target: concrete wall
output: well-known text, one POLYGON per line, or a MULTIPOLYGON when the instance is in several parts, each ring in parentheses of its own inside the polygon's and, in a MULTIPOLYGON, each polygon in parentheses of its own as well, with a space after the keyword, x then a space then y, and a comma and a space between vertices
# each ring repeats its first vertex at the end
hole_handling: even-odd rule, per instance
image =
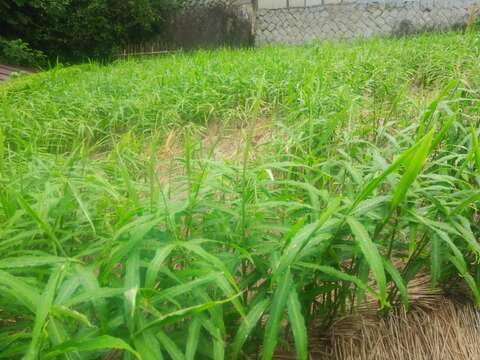
POLYGON ((258 0, 256 11, 255 28, 255 44, 259 45, 279 42, 294 44, 300 44, 316 39, 331 39, 365 37, 381 34, 394 35, 426 30, 445 29, 464 25, 467 21, 473 4, 479 5, 480 1, 476 0, 382 0, 378 1, 368 0, 258 0))
POLYGON ((165 33, 153 43, 138 47, 126 53, 181 48, 186 49, 225 46, 247 46, 277 43, 302 44, 317 39, 345 39, 378 35, 395 35, 427 30, 447 29, 465 25, 474 5, 479 7, 480 0, 187 0, 182 10, 172 15, 165 33))
POLYGON ((253 25, 255 22, 255 17, 254 6, 251 0, 187 0, 181 10, 170 16, 165 32, 159 40, 159 45, 154 47, 160 49, 173 49, 180 48, 184 49, 205 48, 223 46, 229 46, 236 47, 253 45, 254 41, 254 32, 253 25))

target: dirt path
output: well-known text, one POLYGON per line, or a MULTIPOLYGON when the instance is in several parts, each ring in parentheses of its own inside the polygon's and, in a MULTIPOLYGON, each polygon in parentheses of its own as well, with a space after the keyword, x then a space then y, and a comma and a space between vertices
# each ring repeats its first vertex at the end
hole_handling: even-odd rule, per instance
POLYGON ((3 64, 0 64, 0 82, 7 80, 13 73, 32 73, 36 70, 33 69, 16 66, 12 66, 3 64))

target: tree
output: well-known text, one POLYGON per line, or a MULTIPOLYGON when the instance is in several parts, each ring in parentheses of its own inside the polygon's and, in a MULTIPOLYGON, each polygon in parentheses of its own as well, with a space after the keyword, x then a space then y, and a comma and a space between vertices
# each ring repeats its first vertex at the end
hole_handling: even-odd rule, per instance
POLYGON ((169 0, 127 0, 123 1, 109 0, 0 0, 0 36, 5 40, 12 40, 21 39, 35 49, 41 50, 51 59, 58 57, 63 60, 74 61, 89 57, 109 57, 126 44, 132 42, 143 41, 161 32, 166 13, 174 6, 169 0))

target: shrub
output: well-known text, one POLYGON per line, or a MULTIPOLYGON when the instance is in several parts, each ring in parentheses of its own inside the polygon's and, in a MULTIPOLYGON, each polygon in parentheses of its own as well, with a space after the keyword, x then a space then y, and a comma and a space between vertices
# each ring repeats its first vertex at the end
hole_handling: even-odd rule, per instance
POLYGON ((29 44, 20 39, 12 40, 6 40, 0 38, 0 61, 5 62, 8 64, 16 65, 35 66, 43 65, 46 61, 46 55, 41 51, 32 49, 29 44))
POLYGON ((134 41, 143 41, 159 33, 164 22, 165 14, 170 6, 169 0, 144 0, 130 1, 98 0, 62 0, 58 1, 48 0, 29 0, 25 1, 17 0, 12 1, 0 0, 0 11, 2 15, 0 21, 1 35, 7 39, 21 39, 31 45, 35 49, 41 49, 51 60, 59 57, 63 60, 79 60, 89 57, 109 57, 125 44, 134 41))

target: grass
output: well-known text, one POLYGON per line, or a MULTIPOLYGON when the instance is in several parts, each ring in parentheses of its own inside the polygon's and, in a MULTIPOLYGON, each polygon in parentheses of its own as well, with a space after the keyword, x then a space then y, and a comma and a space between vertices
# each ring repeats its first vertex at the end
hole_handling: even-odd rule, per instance
POLYGON ((123 359, 199 359, 272 358, 279 348, 295 351, 299 360, 308 358, 308 331, 314 324, 325 330, 336 317, 347 314, 373 298, 381 314, 409 304, 408 283, 419 274, 429 273, 433 286, 449 289, 468 288, 473 303, 480 304, 479 234, 480 174, 479 120, 480 94, 480 32, 420 35, 416 37, 255 49, 202 51, 151 59, 133 59, 106 65, 92 63, 49 71, 9 81, 0 87, 0 224, 0 358, 123 359))

